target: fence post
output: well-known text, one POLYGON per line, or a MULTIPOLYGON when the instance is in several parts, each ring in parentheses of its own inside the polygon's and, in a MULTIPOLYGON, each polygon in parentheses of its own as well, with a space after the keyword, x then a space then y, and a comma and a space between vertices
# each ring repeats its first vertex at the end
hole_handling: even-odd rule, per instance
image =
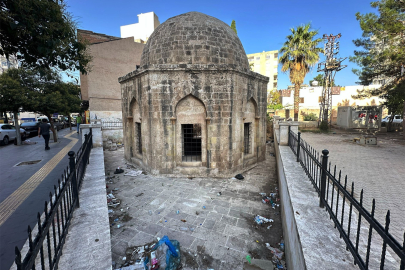
POLYGON ((300 154, 300 150, 301 132, 298 132, 298 136, 297 149, 297 162, 299 162, 300 154))
POLYGON ((326 176, 328 161, 328 157, 329 151, 325 149, 322 151, 323 157, 322 155, 322 159, 321 178, 321 185, 320 204, 319 204, 321 208, 324 208, 324 204, 326 187, 326 176))
POLYGON ((291 134, 290 136, 291 130, 291 126, 288 126, 288 146, 290 146, 290 138, 291 134))
POLYGON ((69 155, 69 159, 70 173, 72 174, 72 178, 73 194, 74 198, 76 198, 76 207, 78 208, 80 207, 79 198, 78 185, 77 180, 75 158, 75 152, 73 151, 69 151, 68 154, 69 155))

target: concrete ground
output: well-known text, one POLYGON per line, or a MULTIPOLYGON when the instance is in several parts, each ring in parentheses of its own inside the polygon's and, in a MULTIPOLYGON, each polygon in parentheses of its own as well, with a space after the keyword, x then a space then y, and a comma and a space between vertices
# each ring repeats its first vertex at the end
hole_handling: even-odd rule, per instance
POLYGON ((348 178, 348 185, 350 188, 352 180, 354 183, 354 196, 359 200, 361 189, 364 189, 364 205, 370 213, 372 200, 374 198, 376 202, 375 218, 385 227, 385 219, 387 211, 390 210, 390 232, 399 243, 404 242, 405 220, 405 210, 404 197, 405 187, 404 183, 405 169, 405 141, 396 133, 391 134, 389 133, 377 135, 377 145, 361 145, 353 142, 353 138, 359 137, 360 133, 346 133, 338 130, 335 134, 319 134, 307 132, 302 133, 301 137, 316 150, 320 152, 324 149, 329 150, 329 160, 332 165, 337 165, 337 173, 342 170, 342 180, 346 174, 348 178))
POLYGON ((244 269, 247 254, 254 259, 267 259, 267 266, 251 269, 273 269, 271 252, 266 247, 265 242, 278 249, 282 236, 282 230, 279 206, 272 209, 269 204, 263 204, 260 192, 268 193, 277 191, 277 181, 275 159, 272 147, 268 146, 266 161, 247 172, 243 173, 244 180, 211 178, 172 178, 152 176, 144 173, 135 177, 123 175, 138 168, 126 165, 126 161, 123 157, 123 147, 116 151, 104 151, 105 161, 107 192, 113 191, 115 197, 121 201, 120 205, 115 208, 110 207, 114 212, 110 213, 112 256, 114 269, 133 262, 131 255, 135 247, 156 242, 157 237, 167 236, 180 242, 183 269, 244 269), (255 215, 261 215, 275 222, 262 225, 257 225, 254 220, 255 215), (112 174, 118 166, 126 171, 122 174, 112 174), (268 229, 269 224, 273 226, 268 229))

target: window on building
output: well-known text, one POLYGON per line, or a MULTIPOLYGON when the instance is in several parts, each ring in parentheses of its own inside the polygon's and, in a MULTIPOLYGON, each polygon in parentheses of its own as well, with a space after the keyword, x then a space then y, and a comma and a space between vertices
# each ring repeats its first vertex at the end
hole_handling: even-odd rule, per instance
POLYGON ((271 55, 267 54, 269 55, 266 55, 266 59, 270 59, 271 55))
POLYGON ((250 62, 254 61, 254 57, 249 57, 248 60, 250 62))
POLYGON ((273 78, 273 80, 277 80, 277 75, 274 75, 273 78))
POLYGON ((273 84, 273 88, 277 88, 277 82, 274 82, 273 84))
POLYGON ((202 145, 201 128, 201 124, 181 124, 182 134, 183 145, 182 154, 182 160, 188 162, 196 162, 201 161, 202 145))
POLYGON ((256 60, 260 60, 260 57, 256 57, 256 60))
POLYGON ((135 123, 136 125, 135 124, 136 134, 136 146, 137 152, 138 154, 142 154, 142 146, 141 133, 142 135, 141 130, 141 123, 135 123))
POLYGON ((244 123, 244 153, 247 154, 251 153, 251 123, 244 123))
POLYGON ((300 97, 300 99, 299 103, 304 103, 304 97, 300 97))
POLYGON ((274 56, 274 58, 277 58, 278 57, 278 53, 275 53, 274 56))

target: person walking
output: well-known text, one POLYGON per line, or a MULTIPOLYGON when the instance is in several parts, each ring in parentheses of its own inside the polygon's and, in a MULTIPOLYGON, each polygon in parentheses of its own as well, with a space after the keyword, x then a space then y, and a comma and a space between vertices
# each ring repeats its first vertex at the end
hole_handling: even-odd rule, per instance
POLYGON ((82 118, 80 114, 79 114, 76 119, 77 127, 77 133, 79 133, 79 129, 80 125, 82 122, 82 118))
POLYGON ((47 122, 47 119, 43 118, 42 121, 42 122, 39 126, 38 133, 38 137, 42 137, 40 136, 42 135, 45 141, 45 150, 50 150, 49 144, 50 134, 49 129, 50 131, 50 126, 47 122))

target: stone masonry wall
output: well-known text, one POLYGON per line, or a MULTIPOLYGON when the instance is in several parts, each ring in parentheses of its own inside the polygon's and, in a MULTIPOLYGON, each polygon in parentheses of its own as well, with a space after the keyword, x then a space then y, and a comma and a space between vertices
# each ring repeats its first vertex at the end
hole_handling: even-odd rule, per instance
POLYGON ((264 159, 266 127, 266 100, 267 78, 256 77, 233 70, 192 70, 179 69, 175 70, 150 70, 146 72, 140 72, 131 78, 121 82, 122 92, 124 128, 124 145, 134 145, 134 122, 131 112, 131 105, 135 99, 139 106, 142 129, 142 156, 137 156, 134 152, 135 147, 125 147, 125 157, 138 163, 153 173, 179 173, 193 175, 209 174, 214 175, 231 174, 264 159), (180 123, 201 123, 203 128, 202 157, 202 162, 181 162, 181 140, 180 123), (188 114, 182 114, 181 119, 175 107, 184 99, 196 100, 201 102, 206 115, 205 120, 199 115, 196 119, 194 111, 199 106, 193 106, 188 114), (252 127, 252 150, 248 155, 244 156, 243 132, 244 124, 248 120, 252 127))

